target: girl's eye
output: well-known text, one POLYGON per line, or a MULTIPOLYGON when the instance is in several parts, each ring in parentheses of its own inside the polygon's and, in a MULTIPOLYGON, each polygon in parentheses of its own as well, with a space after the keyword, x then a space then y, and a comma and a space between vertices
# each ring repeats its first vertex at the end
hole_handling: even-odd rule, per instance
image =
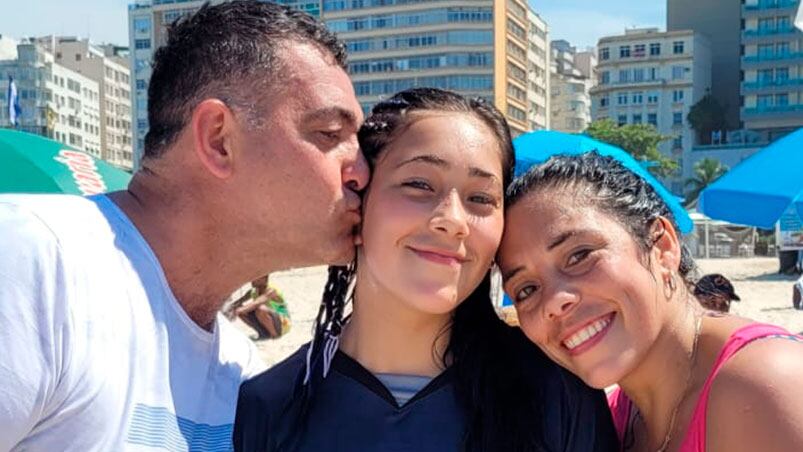
POLYGON ((416 189, 422 190, 433 191, 432 187, 426 182, 425 181, 417 180, 413 180, 411 181, 407 181, 401 184, 405 187, 410 187, 416 189))
POLYGON ((323 137, 328 140, 334 140, 338 139, 339 135, 339 131, 320 131, 319 134, 323 137))
POLYGON ((532 295, 537 289, 537 285, 528 285, 518 290, 515 296, 514 302, 518 303, 523 301, 532 295))
POLYGON ((495 206, 498 204, 496 198, 489 195, 483 194, 478 194, 476 195, 472 195, 469 199, 470 202, 486 205, 491 205, 495 206))
POLYGON ((567 265, 570 266, 576 265, 584 261, 588 257, 592 250, 588 249, 584 249, 576 252, 571 255, 567 261, 567 265))

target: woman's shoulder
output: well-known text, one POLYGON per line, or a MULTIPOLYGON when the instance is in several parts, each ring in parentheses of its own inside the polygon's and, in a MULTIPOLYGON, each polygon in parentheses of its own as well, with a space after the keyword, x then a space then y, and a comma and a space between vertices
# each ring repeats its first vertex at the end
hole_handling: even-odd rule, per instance
POLYGON ((308 343, 293 353, 290 357, 243 383, 240 389, 240 403, 245 402, 252 406, 255 404, 275 409, 291 398, 306 369, 306 358, 308 343))
POLYGON ((718 439, 712 439, 711 435, 706 436, 714 442, 712 450, 747 450, 732 447, 765 446, 775 444, 782 449, 770 447, 764 450, 781 450, 792 445, 803 447, 803 393, 800 389, 800 383, 803 376, 803 338, 768 325, 753 324, 735 331, 731 337, 742 335, 743 344, 738 352, 734 351, 713 379, 706 411, 707 431, 725 431, 728 435, 716 435, 718 439), (745 333, 746 329, 765 330, 762 334, 753 336, 745 333), (794 441, 791 443, 776 443, 785 440, 794 441))

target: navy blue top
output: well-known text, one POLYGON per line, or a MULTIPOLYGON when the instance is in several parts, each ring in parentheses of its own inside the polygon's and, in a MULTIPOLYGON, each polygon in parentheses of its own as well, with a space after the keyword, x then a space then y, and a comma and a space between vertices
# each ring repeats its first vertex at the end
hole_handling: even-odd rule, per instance
MULTIPOLYGON (((369 371, 343 352, 338 351, 333 359, 330 371, 326 379, 316 381, 316 389, 300 444, 296 451, 304 452, 458 452, 463 450, 463 441, 467 427, 466 415, 455 393, 453 373, 451 367, 432 380, 401 407, 389 390, 369 371)), ((618 451, 617 440, 604 394, 585 385, 577 378, 544 357, 538 364, 539 371, 549 374, 541 381, 552 387, 544 388, 544 417, 532 422, 543 422, 544 440, 550 451, 618 451)), ((304 377, 307 345, 288 359, 241 385, 233 436, 235 451, 275 452, 280 450, 278 442, 300 426, 293 416, 285 416, 297 383, 304 377)))

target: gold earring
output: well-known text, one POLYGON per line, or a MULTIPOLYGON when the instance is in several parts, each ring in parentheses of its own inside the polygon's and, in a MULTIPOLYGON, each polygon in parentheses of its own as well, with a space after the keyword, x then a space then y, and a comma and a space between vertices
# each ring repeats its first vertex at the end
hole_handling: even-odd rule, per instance
POLYGON ((670 275, 668 279, 665 280, 664 288, 664 292, 665 298, 670 299, 674 293, 677 288, 676 283, 674 276, 675 275, 670 275), (667 292, 667 285, 669 290, 668 295, 667 292))

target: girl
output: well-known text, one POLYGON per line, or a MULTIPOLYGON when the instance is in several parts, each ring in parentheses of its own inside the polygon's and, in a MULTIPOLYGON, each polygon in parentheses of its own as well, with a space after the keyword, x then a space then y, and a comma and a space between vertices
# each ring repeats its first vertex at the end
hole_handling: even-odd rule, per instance
POLYGON ((592 390, 547 359, 518 330, 508 327, 497 317, 490 300, 490 271, 503 231, 504 190, 511 178, 514 160, 508 127, 500 113, 491 105, 437 89, 413 89, 399 93, 376 106, 359 133, 360 145, 373 169, 373 179, 364 196, 364 218, 355 266, 347 268, 332 268, 312 343, 279 365, 241 387, 234 437, 236 451, 439 451, 611 451, 617 444, 602 393, 592 390), (348 299, 354 299, 351 317, 343 316, 348 299), (353 294, 346 293, 353 282, 353 294))
POLYGON ((624 449, 644 451, 803 451, 803 393, 800 389, 800 377, 803 373, 803 342, 780 328, 730 316, 708 317, 693 296, 695 265, 687 249, 681 245, 672 213, 650 185, 611 158, 592 153, 576 156, 558 156, 531 170, 509 188, 506 233, 498 254, 506 292, 514 300, 522 330, 551 358, 593 387, 604 388, 617 383, 621 387, 609 397, 624 449))

